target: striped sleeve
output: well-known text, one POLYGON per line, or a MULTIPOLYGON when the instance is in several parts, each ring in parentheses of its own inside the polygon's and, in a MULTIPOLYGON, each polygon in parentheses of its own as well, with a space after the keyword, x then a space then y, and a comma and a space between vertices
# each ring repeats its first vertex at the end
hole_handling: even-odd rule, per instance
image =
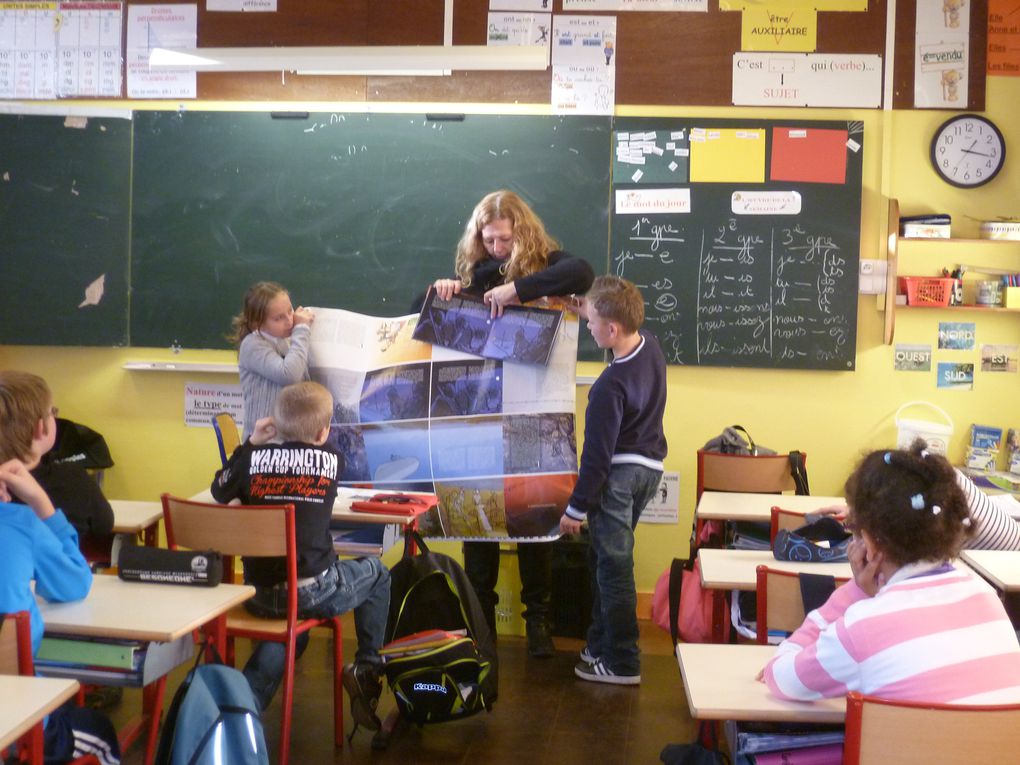
POLYGON ((837 589, 820 608, 809 613, 801 627, 779 646, 776 655, 765 668, 764 678, 772 694, 779 698, 795 700, 810 700, 841 695, 847 691, 847 679, 857 674, 857 663, 843 621, 844 612, 853 604, 869 596, 851 580, 837 589))
POLYGON ((994 502, 965 475, 956 469, 957 482, 965 494, 971 517, 977 528, 976 535, 965 544, 968 549, 1020 550, 1020 525, 998 504, 994 502))

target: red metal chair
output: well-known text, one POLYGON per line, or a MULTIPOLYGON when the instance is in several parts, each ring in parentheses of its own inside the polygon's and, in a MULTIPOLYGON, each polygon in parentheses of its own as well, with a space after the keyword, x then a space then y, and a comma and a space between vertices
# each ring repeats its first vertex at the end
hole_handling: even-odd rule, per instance
MULTIPOLYGON (((164 521, 169 548, 214 549, 226 556, 285 557, 287 561, 288 598, 286 619, 265 619, 254 616, 240 606, 227 613, 226 632, 229 643, 236 637, 284 643, 286 650, 286 667, 282 685, 280 764, 287 765, 292 724, 296 644, 299 635, 319 626, 329 627, 334 633, 334 744, 343 746, 343 698, 342 671, 343 667, 341 618, 317 619, 297 619, 297 561, 294 520, 295 510, 292 504, 255 506, 211 504, 182 499, 162 494, 164 521)), ((233 652, 228 644, 226 657, 232 663, 233 652)), ((225 575, 233 576, 232 564, 225 575)))
POLYGON ((844 765, 931 765, 935 763, 987 763, 1008 761, 1020 751, 1020 704, 969 706, 887 700, 851 692, 847 696, 846 734, 844 748, 844 765))
MULTIPOLYGON (((34 675, 34 662, 32 652, 30 615, 26 610, 5 615, 0 626, 0 674, 16 674, 26 676, 34 675)), ((17 762, 42 765, 44 758, 44 740, 43 723, 41 720, 17 742, 17 762)), ((90 754, 73 760, 71 765, 98 765, 98 759, 90 754)))
MULTIPOLYGON (((756 566, 756 615, 757 643, 764 645, 768 643, 768 634, 770 630, 775 631, 792 632, 801 626, 806 616, 800 586, 799 574, 775 569, 764 565, 756 566)), ((836 587, 846 582, 846 578, 836 578, 836 587)))

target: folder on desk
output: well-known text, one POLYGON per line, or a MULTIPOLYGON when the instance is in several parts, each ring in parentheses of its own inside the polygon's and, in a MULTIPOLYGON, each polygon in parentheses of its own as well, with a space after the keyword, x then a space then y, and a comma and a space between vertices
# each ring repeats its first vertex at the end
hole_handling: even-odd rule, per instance
POLYGON ((356 512, 374 513, 388 515, 416 516, 437 505, 438 501, 436 495, 426 494, 412 494, 378 493, 369 498, 352 502, 351 509, 356 512))

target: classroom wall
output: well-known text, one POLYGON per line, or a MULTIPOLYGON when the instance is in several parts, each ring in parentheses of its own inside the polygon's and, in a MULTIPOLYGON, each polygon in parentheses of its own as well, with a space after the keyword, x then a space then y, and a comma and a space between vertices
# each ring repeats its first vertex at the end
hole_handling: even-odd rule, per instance
MULTIPOLYGON (((671 366, 665 428, 670 446, 667 468, 682 475, 679 526, 641 526, 637 534, 636 571, 638 589, 647 592, 672 557, 685 555, 694 503, 695 450, 727 425, 738 423, 748 428, 758 442, 778 450, 800 449, 806 452, 813 494, 837 494, 861 451, 895 443, 894 412, 901 403, 914 399, 930 400, 950 412, 957 425, 950 456, 958 462, 963 456, 966 429, 972 422, 1020 428, 1020 413, 1016 408, 1017 374, 978 374, 974 391, 935 390, 935 373, 897 373, 892 370, 893 347, 884 345, 881 298, 860 296, 856 372, 783 371, 671 366)), ((117 465, 106 473, 105 491, 112 498, 155 500, 162 491, 188 495, 205 487, 219 463, 212 429, 183 426, 184 382, 228 383, 230 376, 122 370, 127 360, 235 361, 231 352, 132 348, 87 348, 0 346, 0 366, 37 372, 50 382, 62 416, 88 424, 105 435, 117 465)), ((905 214, 933 211, 951 212, 957 236, 976 232, 976 224, 963 217, 1020 216, 1020 161, 1011 155, 1020 151, 1020 78, 989 78, 986 113, 1002 128, 1011 153, 1000 177, 983 189, 959 191, 940 182, 927 163, 931 133, 950 113, 825 110, 798 110, 798 118, 864 120, 866 144, 861 258, 883 257, 886 195, 898 196, 905 214)), ((953 320, 978 322, 978 343, 1020 343, 1020 315, 966 313, 953 320)), ((938 319, 950 320, 944 312, 902 311, 897 314, 896 341, 935 344, 938 319)), ((654 116, 685 115, 739 118, 781 116, 789 112, 773 110, 625 107, 620 114, 654 116)), ((960 258, 959 249, 932 256, 932 273, 960 258)), ((978 360, 977 352, 936 352, 935 360, 978 360)), ((995 256, 1020 268, 1020 248, 995 256)), ((587 388, 578 388, 578 418, 582 424, 587 388)), ((598 374, 599 364, 579 364, 578 374, 598 374)))

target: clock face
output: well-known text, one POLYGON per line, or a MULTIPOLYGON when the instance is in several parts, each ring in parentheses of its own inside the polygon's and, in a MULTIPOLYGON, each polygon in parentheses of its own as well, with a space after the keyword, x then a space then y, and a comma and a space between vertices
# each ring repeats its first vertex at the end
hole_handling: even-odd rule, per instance
POLYGON ((978 115, 966 114, 951 118, 940 126, 933 137, 930 154, 933 167, 941 178, 954 186, 966 188, 977 187, 989 182, 998 174, 1004 162, 1006 149, 1002 134, 992 122, 978 115))

